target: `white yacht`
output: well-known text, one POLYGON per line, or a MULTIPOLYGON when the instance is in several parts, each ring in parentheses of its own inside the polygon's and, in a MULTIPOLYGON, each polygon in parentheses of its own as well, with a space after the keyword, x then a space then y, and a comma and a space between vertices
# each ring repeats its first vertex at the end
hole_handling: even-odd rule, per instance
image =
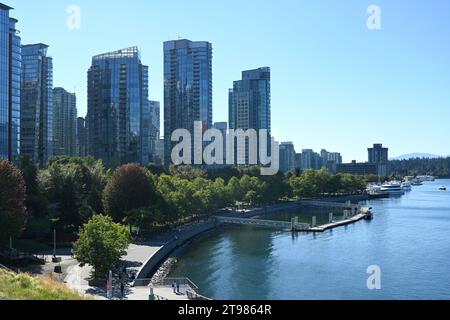
POLYGON ((393 182, 389 182, 382 185, 380 191, 388 193, 391 196, 400 195, 404 195, 405 193, 405 192, 402 188, 402 187, 401 183, 396 181, 391 181, 393 182))
POLYGON ((435 181, 435 177, 428 175, 421 175, 423 176, 419 176, 416 178, 423 182, 433 182, 435 181))
POLYGON ((411 191, 412 189, 412 183, 408 181, 406 181, 402 183, 401 186, 404 191, 411 191))

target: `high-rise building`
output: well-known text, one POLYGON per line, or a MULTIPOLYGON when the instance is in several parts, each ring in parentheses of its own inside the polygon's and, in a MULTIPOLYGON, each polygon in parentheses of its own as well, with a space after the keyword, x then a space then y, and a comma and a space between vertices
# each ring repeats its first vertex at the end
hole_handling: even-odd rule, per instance
POLYGON ((343 160, 341 154, 337 152, 328 152, 327 150, 323 149, 322 149, 320 154, 322 159, 322 165, 326 167, 330 172, 335 173, 336 173, 338 164, 342 164, 343 160))
POLYGON ((378 168, 378 175, 383 176, 388 176, 389 174, 388 159, 389 161, 388 154, 388 148, 384 148, 382 144, 375 144, 374 143, 373 148, 368 148, 368 163, 372 164, 376 164, 378 168))
POLYGON ((78 117, 77 122, 77 155, 80 157, 86 157, 87 155, 87 127, 85 119, 82 117, 78 117))
POLYGON ((213 125, 213 129, 219 130, 221 132, 223 139, 223 149, 222 153, 224 158, 223 165, 218 165, 215 167, 223 167, 226 163, 227 146, 226 141, 228 133, 228 123, 226 122, 215 122, 213 125))
POLYGON ((296 153, 294 145, 292 142, 283 142, 280 144, 279 151, 280 152, 279 159, 280 171, 283 172, 287 172, 295 170, 296 166, 296 153))
POLYGON ((11 161, 17 161, 20 151, 20 98, 21 56, 21 40, 16 29, 17 20, 9 16, 9 12, 12 8, 0 3, 0 159, 7 159, 11 161))
MULTIPOLYGON (((211 128, 213 116, 212 107, 212 44, 204 41, 196 42, 184 39, 183 40, 169 41, 164 43, 164 124, 165 146, 165 165, 172 163, 171 158, 172 147, 176 144, 171 141, 171 136, 174 131, 178 129, 187 129, 191 134, 193 141, 194 137, 194 122, 201 122, 203 132, 211 128)), ((191 157, 193 160, 194 154, 194 143, 192 143, 191 157)))
POLYGON ((75 93, 69 93, 63 88, 58 87, 53 90, 53 152, 54 156, 61 155, 70 156, 72 157, 77 155, 77 116, 76 97, 75 93))
POLYGON ((43 43, 22 46, 22 74, 21 83, 20 114, 21 139, 20 143, 21 155, 29 157, 30 160, 41 165, 46 165, 53 154, 53 65, 52 58, 47 55, 48 46, 43 43))
POLYGON ((155 161, 153 161, 157 164, 165 165, 165 156, 164 158, 165 152, 164 153, 165 143, 165 139, 163 138, 161 138, 156 142, 155 147, 155 156, 156 154, 155 161))
MULTIPOLYGON (((242 79, 233 83, 233 88, 229 90, 229 126, 230 130, 236 130, 241 129, 245 131, 253 128, 257 133, 263 129, 268 129, 267 148, 270 152, 271 120, 271 100, 270 67, 263 67, 258 69, 245 71, 242 72, 242 79)), ((245 146, 240 146, 237 148, 245 148, 245 163, 249 165, 249 153, 248 144, 245 146)), ((234 156, 237 157, 237 149, 234 156)), ((258 151, 260 146, 258 140, 258 151)))
POLYGON ((150 114, 150 118, 149 139, 150 161, 154 162, 161 161, 161 159, 157 159, 156 146, 157 143, 160 139, 161 130, 160 127, 160 102, 156 101, 149 101, 150 114))
POLYGON ((315 152, 311 149, 304 149, 302 150, 301 159, 301 170, 315 169, 316 170, 321 169, 322 165, 323 167, 323 162, 321 157, 320 154, 319 154, 315 152))
POLYGON ((87 115, 88 139, 88 154, 96 158, 103 160, 106 165, 113 166, 133 162, 147 164, 149 159, 149 135, 148 76, 148 67, 142 64, 138 47, 132 47, 92 57, 92 64, 88 72, 88 111, 87 115))
POLYGON ((368 148, 368 162, 371 163, 384 163, 388 162, 388 148, 383 148, 383 144, 374 144, 372 148, 368 148))

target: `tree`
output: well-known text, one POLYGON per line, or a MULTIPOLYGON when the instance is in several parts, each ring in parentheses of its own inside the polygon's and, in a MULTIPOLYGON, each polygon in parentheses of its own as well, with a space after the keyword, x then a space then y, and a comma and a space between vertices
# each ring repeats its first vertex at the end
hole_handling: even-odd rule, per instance
POLYGON ((150 206, 154 198, 154 189, 152 181, 145 170, 136 164, 127 164, 117 169, 113 174, 111 179, 106 186, 103 195, 104 214, 111 216, 116 222, 122 222, 125 217, 133 210, 150 206))
POLYGON ((5 240, 12 236, 17 236, 22 232, 26 222, 26 209, 25 205, 26 189, 24 180, 20 171, 13 166, 10 162, 4 160, 0 160, 0 240, 5 240))
POLYGON ((129 230, 124 226, 113 222, 111 217, 100 215, 94 215, 88 223, 83 226, 79 233, 79 238, 74 244, 74 253, 76 258, 79 262, 89 264, 94 267, 94 274, 96 279, 102 279, 106 277, 108 270, 114 266, 126 252, 128 247, 131 242, 131 238, 129 230))
POLYGON ((38 169, 36 165, 31 162, 27 156, 20 157, 20 168, 26 187, 26 206, 28 213, 36 217, 43 218, 47 213, 47 199, 43 194, 39 185, 38 178, 38 169))

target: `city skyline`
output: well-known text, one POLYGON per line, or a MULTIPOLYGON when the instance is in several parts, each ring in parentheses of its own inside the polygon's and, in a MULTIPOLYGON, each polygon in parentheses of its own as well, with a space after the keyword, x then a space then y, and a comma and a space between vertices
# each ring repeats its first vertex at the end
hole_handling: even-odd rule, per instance
POLYGON ((382 30, 368 30, 366 26, 368 2, 354 6, 325 2, 327 10, 323 10, 323 4, 288 2, 279 8, 275 3, 258 3, 270 16, 269 23, 260 29, 251 17, 244 23, 250 27, 237 31, 242 25, 239 19, 251 11, 252 5, 245 3, 233 24, 221 16, 223 4, 198 1, 190 7, 182 3, 169 4, 140 2, 131 8, 124 8, 116 3, 108 4, 108 11, 98 10, 103 4, 78 1, 81 12, 81 30, 69 30, 66 24, 68 3, 42 2, 38 4, 12 0, 4 3, 14 8, 11 15, 19 20, 17 28, 21 31, 22 43, 44 42, 50 45, 49 53, 54 59, 55 85, 77 93, 79 114, 85 116, 87 102, 85 72, 93 55, 137 44, 150 68, 150 99, 163 102, 163 42, 180 37, 211 42, 214 47, 213 74, 214 78, 213 93, 214 123, 228 119, 227 104, 228 89, 241 71, 266 65, 272 69, 272 131, 279 141, 293 141, 297 149, 321 147, 342 152, 346 163, 352 160, 365 161, 364 148, 376 142, 388 145, 393 156, 414 152, 424 152, 446 156, 449 152, 442 148, 450 130, 444 121, 448 118, 450 98, 448 88, 449 46, 441 41, 450 28, 445 28, 444 15, 449 4, 445 3, 432 7, 424 1, 390 3, 386 1, 378 1, 382 14, 382 30), (176 10, 174 20, 183 15, 199 19, 199 8, 208 9, 210 13, 207 18, 191 24, 161 24, 175 6, 186 10, 176 10), (122 13, 136 17, 124 27, 100 23, 117 19, 122 13), (143 17, 155 10, 162 16, 149 21, 143 17), (264 39, 274 39, 270 48, 264 45, 264 39), (405 7, 409 11, 406 19, 404 13, 405 7), (102 41, 95 40, 100 34, 102 41), (351 125, 344 124, 351 119, 351 125))

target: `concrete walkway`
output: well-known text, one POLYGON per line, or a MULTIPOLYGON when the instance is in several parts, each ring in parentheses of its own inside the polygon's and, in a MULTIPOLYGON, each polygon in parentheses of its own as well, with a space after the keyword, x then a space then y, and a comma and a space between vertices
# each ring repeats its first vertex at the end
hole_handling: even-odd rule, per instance
MULTIPOLYGON (((66 285, 80 293, 82 295, 89 295, 101 299, 106 299, 106 288, 102 288, 90 286, 88 282, 91 276, 93 270, 92 266, 88 265, 81 266, 78 264, 72 264, 67 270, 64 281, 66 285)), ((160 245, 142 244, 131 244, 128 249, 127 253, 128 254, 121 259, 123 265, 129 270, 138 273, 147 260, 157 252, 161 247, 160 245)), ((131 300, 135 300, 134 298, 141 300, 148 300, 149 289, 145 295, 143 292, 135 293, 135 288, 127 286, 125 292, 126 297, 131 300)), ((117 279, 113 282, 114 292, 114 297, 117 299, 121 299, 120 284, 117 279)))

